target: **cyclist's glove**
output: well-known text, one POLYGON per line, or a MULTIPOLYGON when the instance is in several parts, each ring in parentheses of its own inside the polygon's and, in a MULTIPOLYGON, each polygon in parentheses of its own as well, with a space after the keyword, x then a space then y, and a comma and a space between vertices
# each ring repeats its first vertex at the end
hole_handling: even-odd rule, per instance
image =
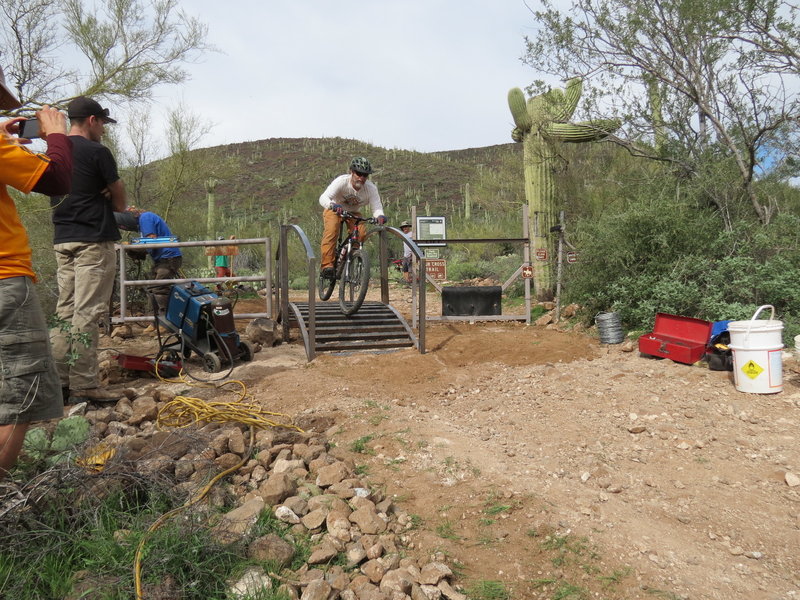
POLYGON ((336 203, 332 203, 330 207, 330 209, 336 213, 337 215, 341 216, 344 211, 344 209, 342 205, 336 203))
POLYGON ((379 225, 383 225, 387 222, 387 218, 383 215, 377 217, 377 224, 379 225))

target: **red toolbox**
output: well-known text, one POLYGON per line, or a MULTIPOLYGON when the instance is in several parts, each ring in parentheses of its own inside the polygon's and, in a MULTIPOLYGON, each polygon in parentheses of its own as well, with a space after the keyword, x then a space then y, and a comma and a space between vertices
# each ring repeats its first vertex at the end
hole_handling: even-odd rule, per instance
POLYGON ((653 331, 639 337, 639 351, 644 354, 671 359, 676 362, 687 364, 693 364, 703 358, 710 336, 713 323, 699 319, 663 313, 657 313, 653 331))

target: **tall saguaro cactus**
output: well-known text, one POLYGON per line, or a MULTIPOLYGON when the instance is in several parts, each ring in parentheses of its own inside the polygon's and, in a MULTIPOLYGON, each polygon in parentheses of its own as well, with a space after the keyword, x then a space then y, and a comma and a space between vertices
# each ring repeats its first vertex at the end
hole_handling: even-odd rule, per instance
POLYGON ((568 81, 564 90, 554 89, 526 100, 523 92, 519 87, 509 90, 508 103, 516 126, 512 132, 512 140, 524 143, 524 164, 525 192, 532 218, 531 223, 532 255, 537 256, 537 250, 546 250, 548 260, 534 260, 534 290, 538 300, 553 299, 554 285, 549 258, 554 256, 555 236, 550 234, 551 227, 555 225, 557 211, 553 178, 553 169, 556 163, 556 151, 553 142, 583 143, 602 139, 618 128, 620 123, 612 120, 605 120, 580 123, 568 123, 576 108, 582 92, 582 82, 578 77, 568 81))

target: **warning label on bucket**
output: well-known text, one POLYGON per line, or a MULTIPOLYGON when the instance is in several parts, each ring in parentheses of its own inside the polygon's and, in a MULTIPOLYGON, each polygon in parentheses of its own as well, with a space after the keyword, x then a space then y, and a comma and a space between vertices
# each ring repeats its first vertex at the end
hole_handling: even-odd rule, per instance
POLYGON ((764 370, 763 368, 752 360, 750 360, 742 366, 741 369, 744 374, 751 379, 757 378, 764 370))

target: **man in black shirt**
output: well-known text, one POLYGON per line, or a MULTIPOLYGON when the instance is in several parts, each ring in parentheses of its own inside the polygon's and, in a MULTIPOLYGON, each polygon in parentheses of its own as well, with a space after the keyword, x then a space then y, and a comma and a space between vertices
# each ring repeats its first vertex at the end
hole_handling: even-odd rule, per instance
POLYGON ((120 396, 101 387, 99 383, 97 352, 100 321, 107 313, 114 282, 116 261, 114 243, 121 238, 113 213, 125 211, 127 203, 124 185, 119 176, 116 162, 109 149, 101 143, 105 123, 117 123, 109 115, 109 111, 90 97, 78 97, 69 103, 70 136, 73 146, 73 172, 71 194, 51 199, 59 294, 56 313, 63 323, 52 332, 53 353, 58 366, 62 387, 68 389, 71 401, 90 400, 96 401, 115 400, 120 396))

